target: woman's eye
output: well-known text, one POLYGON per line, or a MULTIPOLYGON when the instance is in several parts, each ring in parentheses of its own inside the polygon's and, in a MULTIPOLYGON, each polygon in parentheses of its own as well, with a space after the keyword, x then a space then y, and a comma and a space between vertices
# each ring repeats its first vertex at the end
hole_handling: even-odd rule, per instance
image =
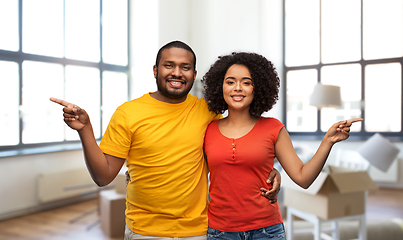
POLYGON ((244 80, 243 85, 248 86, 252 85, 253 84, 252 81, 248 80, 246 81, 245 82, 244 80))

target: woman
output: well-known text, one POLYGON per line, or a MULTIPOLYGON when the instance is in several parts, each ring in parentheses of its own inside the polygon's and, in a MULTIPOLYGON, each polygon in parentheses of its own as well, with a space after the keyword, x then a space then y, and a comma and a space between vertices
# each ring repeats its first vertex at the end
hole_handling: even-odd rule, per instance
POLYGON ((303 188, 308 188, 319 174, 333 145, 348 138, 351 124, 364 119, 352 119, 339 122, 333 125, 325 135, 316 153, 308 163, 304 165, 295 152, 289 134, 280 121, 274 118, 261 117, 262 113, 271 109, 278 99, 279 86, 280 82, 273 64, 260 54, 240 52, 219 57, 202 79, 205 84, 205 97, 212 112, 223 113, 228 109, 228 117, 211 123, 206 132, 204 146, 210 172, 210 195, 211 199, 208 214, 209 220, 208 239, 285 239, 285 235, 282 217, 278 203, 267 204, 267 199, 261 196, 271 187, 265 182, 265 177, 273 168, 274 158, 278 159, 283 168, 292 179, 303 188))

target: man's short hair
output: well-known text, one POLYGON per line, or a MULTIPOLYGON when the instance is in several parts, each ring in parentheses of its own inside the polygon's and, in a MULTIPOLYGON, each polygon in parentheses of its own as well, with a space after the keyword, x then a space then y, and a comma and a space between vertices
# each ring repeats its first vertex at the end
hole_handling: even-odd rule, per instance
POLYGON ((181 48, 186 50, 192 53, 193 55, 193 66, 195 71, 196 69, 196 56, 194 52, 191 48, 191 47, 186 44, 186 43, 179 41, 173 41, 166 44, 160 48, 157 54, 156 63, 157 68, 158 66, 161 58, 161 54, 163 50, 173 48, 181 48))

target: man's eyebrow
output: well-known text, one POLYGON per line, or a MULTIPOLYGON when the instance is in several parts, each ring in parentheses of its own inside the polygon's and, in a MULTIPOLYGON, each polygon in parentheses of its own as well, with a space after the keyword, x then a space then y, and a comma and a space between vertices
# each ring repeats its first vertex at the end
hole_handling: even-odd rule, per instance
POLYGON ((166 60, 164 60, 163 63, 174 63, 174 61, 166 60))
MULTIPOLYGON (((175 64, 175 61, 168 60, 164 60, 163 63, 168 63, 175 64)), ((181 65, 191 65, 191 63, 188 63, 184 62, 186 63, 181 63, 181 65)))

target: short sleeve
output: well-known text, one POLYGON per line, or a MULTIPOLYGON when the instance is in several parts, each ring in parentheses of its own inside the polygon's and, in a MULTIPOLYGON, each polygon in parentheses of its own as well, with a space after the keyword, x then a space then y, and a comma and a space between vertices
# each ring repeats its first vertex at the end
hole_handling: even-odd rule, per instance
POLYGON ((128 126, 128 118, 126 113, 122 110, 119 107, 112 116, 108 126, 102 139, 100 144, 100 148, 103 153, 117 157, 127 159, 131 144, 131 135, 130 130, 128 126))

